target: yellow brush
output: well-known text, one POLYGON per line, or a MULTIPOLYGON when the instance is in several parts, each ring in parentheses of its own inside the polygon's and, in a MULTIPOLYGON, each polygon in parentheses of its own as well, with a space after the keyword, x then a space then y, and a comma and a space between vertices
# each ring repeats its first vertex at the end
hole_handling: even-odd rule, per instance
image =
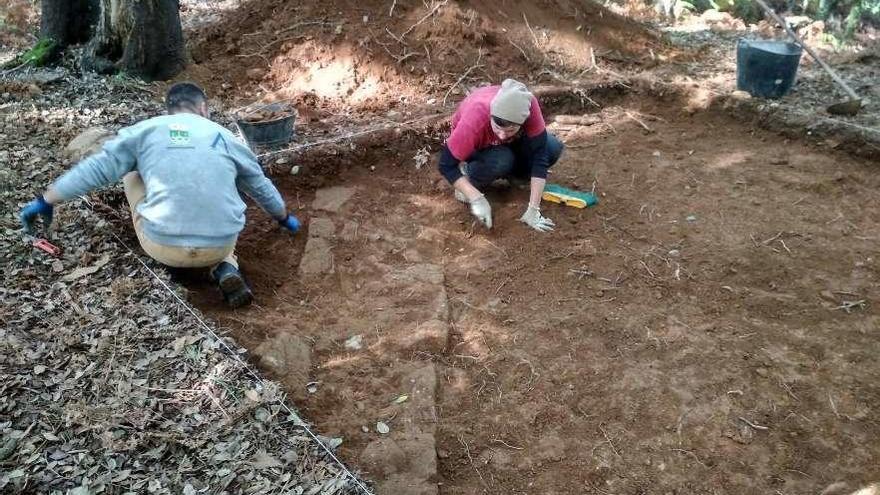
POLYGON ((595 206, 598 202, 598 198, 591 193, 587 193, 573 190, 554 184, 549 184, 545 186, 544 192, 542 197, 544 200, 569 206, 579 208, 584 208, 588 206, 595 206))

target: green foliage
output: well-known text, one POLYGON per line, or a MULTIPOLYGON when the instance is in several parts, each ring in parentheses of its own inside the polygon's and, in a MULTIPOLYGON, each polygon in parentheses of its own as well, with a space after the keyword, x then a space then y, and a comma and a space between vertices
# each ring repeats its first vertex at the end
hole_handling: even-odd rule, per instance
MULTIPOLYGON (((872 23, 876 26, 880 26, 880 0, 768 0, 768 3, 780 13, 788 11, 798 15, 806 15, 816 19, 830 21, 825 28, 834 32, 830 39, 836 47, 843 41, 852 39, 862 22, 872 23)), ((726 12, 749 23, 755 23, 765 18, 763 10, 754 0, 678 0, 678 4, 686 11, 701 13, 710 9, 726 12)))
POLYGON ((691 1, 687 0, 679 0, 677 3, 681 8, 684 11, 691 12, 695 12, 697 9, 693 3, 691 1))
POLYGON ((47 38, 42 38, 33 47, 4 65, 4 68, 16 67, 23 65, 30 65, 36 67, 44 66, 51 62, 54 57, 58 54, 58 45, 53 39, 47 38))
POLYGON ((843 20, 843 31, 842 35, 844 39, 848 40, 852 38, 862 21, 869 21, 876 24, 880 22, 880 0, 818 0, 818 4, 815 12, 818 18, 825 20, 835 17, 843 20))
POLYGON ((823 43, 831 46, 835 49, 840 49, 844 44, 842 40, 838 37, 831 33, 822 33, 821 39, 823 43))
POLYGON ((57 44, 53 39, 43 38, 38 41, 35 46, 21 56, 21 63, 27 62, 35 66, 41 66, 45 65, 49 62, 55 51, 57 44))

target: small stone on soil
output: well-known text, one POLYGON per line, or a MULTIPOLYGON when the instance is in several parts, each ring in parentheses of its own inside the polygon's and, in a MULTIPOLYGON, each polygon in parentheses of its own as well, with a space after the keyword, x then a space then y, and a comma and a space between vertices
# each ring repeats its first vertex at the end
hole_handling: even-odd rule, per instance
POLYGON ((359 334, 351 337, 347 339, 344 345, 346 349, 354 351, 362 349, 363 345, 362 342, 363 336, 359 334))

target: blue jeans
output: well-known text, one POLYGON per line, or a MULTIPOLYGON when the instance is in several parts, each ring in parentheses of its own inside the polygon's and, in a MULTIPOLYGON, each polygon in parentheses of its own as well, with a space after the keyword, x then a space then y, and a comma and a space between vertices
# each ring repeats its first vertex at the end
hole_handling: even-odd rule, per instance
MULTIPOLYGON (((463 170, 471 184, 478 188, 491 184, 494 180, 511 176, 523 179, 527 179, 531 176, 525 140, 521 138, 509 144, 494 146, 477 151, 467 160, 463 170)), ((548 133, 547 138, 548 166, 554 165, 560 157, 564 148, 563 143, 556 137, 548 133)))

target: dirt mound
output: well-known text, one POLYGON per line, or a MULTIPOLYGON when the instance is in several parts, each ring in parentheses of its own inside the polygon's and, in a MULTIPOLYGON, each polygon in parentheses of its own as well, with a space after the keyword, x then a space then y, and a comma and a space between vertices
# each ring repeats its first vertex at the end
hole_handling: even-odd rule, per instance
POLYGON ((226 13, 224 20, 193 33, 193 51, 199 78, 220 96, 266 96, 270 99, 293 99, 310 93, 326 100, 342 101, 359 108, 385 108, 399 102, 418 102, 452 100, 464 91, 466 85, 514 77, 533 82, 553 80, 560 74, 576 74, 590 68, 594 58, 605 64, 636 64, 666 50, 654 32, 585 0, 512 1, 500 6, 492 2, 463 2, 435 0, 428 4, 412 1, 347 0, 292 2, 277 0, 254 0, 226 13))

